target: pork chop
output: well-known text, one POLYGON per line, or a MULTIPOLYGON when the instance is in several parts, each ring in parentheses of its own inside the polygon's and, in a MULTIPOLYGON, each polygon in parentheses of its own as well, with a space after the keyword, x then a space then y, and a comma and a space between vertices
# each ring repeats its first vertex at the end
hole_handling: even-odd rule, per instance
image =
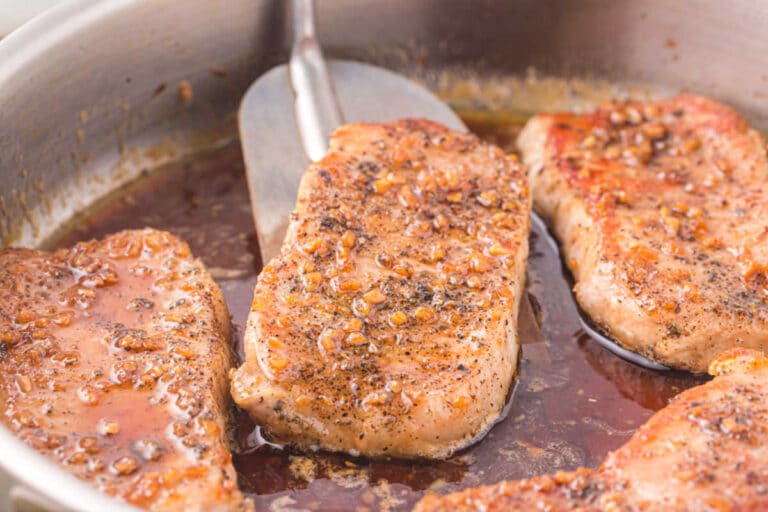
POLYGON ((729 107, 704 97, 684 95, 667 100, 648 102, 609 103, 589 115, 540 114, 529 121, 518 141, 531 176, 535 210, 546 218, 559 240, 567 263, 575 278, 575 293, 580 305, 603 330, 621 345, 667 366, 703 373, 714 355, 733 346, 768 350, 768 164, 763 138, 729 107))
POLYGON ((416 507, 413 512, 546 510, 551 511, 650 511, 661 510, 673 512, 728 511, 758 511, 768 509, 768 359, 753 350, 732 349, 714 358, 710 368, 715 380, 683 392, 642 426, 624 446, 609 455, 597 471, 583 469, 471 489, 445 496, 428 495, 416 507))
POLYGON ((167 233, 148 229, 141 231, 127 231, 53 252, 18 249, 0 250, 0 402, 3 406, 1 421, 27 444, 62 465, 66 470, 111 495, 152 511, 251 510, 238 490, 227 442, 227 372, 232 362, 229 318, 222 294, 200 261, 193 259, 186 244, 167 233))
POLYGON ((339 128, 333 135, 328 155, 305 172, 281 253, 267 264, 259 277, 245 335, 246 362, 234 374, 231 390, 236 401, 278 442, 371 456, 444 457, 480 438, 501 415, 517 366, 517 310, 524 281, 530 208, 527 177, 516 159, 470 135, 454 132, 426 120, 404 120, 385 124, 354 124, 339 128))

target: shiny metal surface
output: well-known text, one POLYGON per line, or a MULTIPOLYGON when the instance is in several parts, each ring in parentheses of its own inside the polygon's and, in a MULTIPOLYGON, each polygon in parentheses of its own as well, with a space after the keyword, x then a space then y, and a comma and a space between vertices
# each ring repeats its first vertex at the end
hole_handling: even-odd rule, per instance
MULTIPOLYGON (((72 215, 109 190, 165 160, 178 158, 181 154, 235 137, 235 111, 245 90, 261 72, 287 59, 284 3, 276 0, 229 0, 221 3, 196 0, 73 0, 64 3, 0 42, 0 245, 39 245, 72 215), (181 82, 191 85, 192 99, 178 93, 181 82)), ((433 84, 446 69, 483 76, 521 74, 531 67, 544 75, 639 83, 707 94, 734 105, 762 130, 768 128, 768 3, 738 0, 725 3, 718 0, 581 0, 466 1, 462 0, 322 0, 318 11, 319 37, 329 57, 356 58, 390 67, 433 84)), ((0 437, 0 465, 17 480, 66 507, 75 499, 78 510, 104 510, 85 486, 46 463, 2 430, 0 437)), ((0 489, 0 509, 11 510, 6 493, 0 489)))
POLYGON ((259 73, 283 57, 281 2, 261 1, 223 2, 214 6, 207 2, 147 1, 115 0, 109 1, 75 0, 63 3, 0 42, 0 165, 3 186, 0 195, 0 245, 36 245, 45 240, 65 218, 86 207, 94 199, 147 169, 205 145, 235 138, 235 112, 244 89, 259 73), (183 102, 178 88, 188 82, 193 96, 183 102))
MULTIPOLYGON (((303 143, 304 151, 311 161, 317 161, 326 154, 330 137, 333 131, 342 124, 342 117, 331 77, 316 36, 314 6, 314 0, 292 0, 293 42, 288 68, 290 83, 294 96, 294 107, 293 112, 303 143)), ((251 105, 254 110, 261 108, 263 103, 256 93, 257 89, 250 89, 246 96, 249 100, 243 105, 251 105)), ((249 117, 250 112, 241 109, 239 115, 241 119, 249 117)), ((285 117, 291 117, 291 112, 285 112, 285 117)), ((264 126, 264 130, 269 130, 270 126, 264 126)))

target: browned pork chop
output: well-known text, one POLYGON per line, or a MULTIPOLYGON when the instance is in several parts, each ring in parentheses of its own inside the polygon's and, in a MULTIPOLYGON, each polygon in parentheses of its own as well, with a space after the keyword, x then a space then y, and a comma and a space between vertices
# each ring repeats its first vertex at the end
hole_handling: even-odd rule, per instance
POLYGON ((543 114, 531 119, 518 140, 531 176, 535 208, 552 226, 575 278, 575 293, 580 304, 598 325, 623 346, 662 364, 703 373, 712 357, 730 347, 768 349, 768 167, 764 139, 729 107, 703 97, 683 95, 672 99, 645 103, 610 103, 589 115, 543 114))
POLYGON ((228 397, 226 375, 231 362, 229 317, 220 291, 202 264, 191 256, 188 246, 168 233, 149 230, 127 231, 53 252, 13 249, 0 250, 0 402, 3 406, 2 422, 32 447, 56 461, 67 470, 105 492, 152 511, 250 510, 239 491, 229 451, 226 427, 228 397))
POLYGON ((425 120, 404 120, 385 124, 350 124, 335 131, 327 157, 306 170, 281 253, 267 264, 259 278, 245 336, 246 363, 233 375, 232 390, 235 400, 277 439, 304 447, 316 445, 331 450, 374 456, 444 457, 476 440, 499 418, 515 372, 518 351, 517 310, 524 281, 530 206, 526 175, 515 159, 470 135, 461 134, 425 120))
POLYGON ((768 359, 753 350, 733 349, 716 357, 710 367, 714 380, 681 393, 671 404, 657 413, 620 449, 609 455, 597 471, 583 469, 471 489, 445 496, 428 495, 418 504, 414 512, 523 511, 538 510, 557 511, 667 511, 674 512, 733 511, 768 511, 768 359))

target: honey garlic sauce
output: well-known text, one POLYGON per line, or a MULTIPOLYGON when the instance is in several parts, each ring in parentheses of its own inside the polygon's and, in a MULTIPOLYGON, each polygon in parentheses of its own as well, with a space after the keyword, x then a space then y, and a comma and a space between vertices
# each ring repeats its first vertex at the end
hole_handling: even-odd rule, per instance
MULTIPOLYGON (((304 454, 268 444, 244 413, 237 413, 236 437, 241 449, 235 457, 241 489, 256 500, 257 509, 342 511, 407 510, 428 490, 443 492, 584 466, 595 467, 609 451, 622 445, 640 424, 678 392, 703 381, 682 373, 655 373, 622 361, 595 344, 582 331, 560 258, 538 231, 531 234, 527 292, 531 301, 523 301, 520 316, 522 359, 518 380, 506 416, 481 442, 446 461, 424 462, 393 460, 370 460, 329 453, 304 454)), ((236 336, 241 337, 260 264, 239 146, 231 146, 183 163, 172 165, 134 183, 93 209, 55 243, 58 247, 123 229, 148 226, 168 230, 186 240, 196 256, 201 257, 224 291, 234 322, 236 336)), ((477 134, 509 150, 521 124, 474 116, 466 120, 477 134)))
POLYGON ((242 502, 226 443, 227 394, 225 373, 233 361, 228 346, 230 324, 220 291, 199 261, 192 259, 188 246, 168 233, 149 229, 126 231, 52 252, 12 249, 0 251, 0 394, 4 394, 3 422, 27 444, 65 467, 68 471, 105 492, 148 509, 190 508, 192 504, 206 510, 219 503, 234 508, 242 502))
MULTIPOLYGON (((138 464, 127 442, 131 439, 153 439, 163 437, 160 430, 172 420, 160 407, 147 407, 147 396, 137 393, 107 393, 119 389, 124 379, 144 372, 134 361, 119 360, 111 364, 107 352, 124 352, 118 345, 130 335, 114 331, 112 345, 75 342, 93 336, 94 322, 86 317, 99 318, 106 310, 114 314, 111 319, 115 325, 141 323, 148 314, 144 308, 125 309, 125 298, 106 290, 119 285, 122 293, 140 295, 139 286, 151 287, 151 278, 136 279, 134 283, 121 282, 116 276, 129 273, 130 260, 106 263, 91 255, 82 256, 74 251, 35 257, 32 253, 8 254, 4 261, 15 273, 16 295, 24 299, 4 305, 7 311, 16 313, 12 324, 7 327, 0 352, 4 373, 0 382, 14 380, 18 390, 6 404, 4 413, 13 431, 38 451, 54 453, 68 465, 88 464, 88 471, 96 473, 113 462, 112 473, 131 474, 138 464), (99 436, 79 435, 78 425, 91 425, 99 436), (45 307, 41 298, 60 291, 57 308, 53 299, 45 307), (7 346, 14 347, 18 341, 11 338, 22 339, 28 348, 20 344, 13 355, 6 355, 7 346), (146 418, 146 424, 128 420, 137 410, 146 418), (81 276, 78 285, 62 288, 74 276, 81 276), (46 267, 56 269, 47 276, 38 270, 46 267), (159 426, 148 432, 146 425, 159 426), (59 394, 74 388, 76 393, 59 394), (48 418, 59 416, 54 422, 48 418), (78 433, 68 434, 69 429, 78 433)), ((147 460, 150 470, 155 460, 147 460)), ((110 491, 109 485, 103 485, 102 490, 110 491)), ((154 379, 148 387, 156 385, 154 379)))

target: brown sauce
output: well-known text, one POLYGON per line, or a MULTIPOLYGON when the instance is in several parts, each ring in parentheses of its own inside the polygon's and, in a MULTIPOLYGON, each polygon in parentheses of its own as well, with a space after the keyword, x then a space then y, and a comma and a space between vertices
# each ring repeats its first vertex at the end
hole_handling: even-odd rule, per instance
MULTIPOLYGON (((527 292, 531 301, 524 301, 521 316, 522 363, 506 418, 497 424, 484 440, 446 461, 432 462, 364 459, 325 453, 304 454, 266 444, 245 414, 236 413, 236 437, 240 451, 234 456, 242 489, 256 500, 257 510, 320 510, 329 511, 408 510, 428 490, 443 492, 581 466, 596 467, 608 452, 623 444, 640 424, 682 390, 703 381, 683 373, 656 373, 624 362, 595 344, 581 331, 572 296, 558 256, 539 231, 531 234, 527 292)), ((212 272, 224 291, 234 321, 239 346, 260 264, 239 146, 234 145, 157 171, 123 189, 79 218, 54 245, 63 246, 123 229, 148 226, 168 230, 186 240, 212 272)), ((511 151, 520 123, 473 116, 467 119, 473 131, 511 151)))

